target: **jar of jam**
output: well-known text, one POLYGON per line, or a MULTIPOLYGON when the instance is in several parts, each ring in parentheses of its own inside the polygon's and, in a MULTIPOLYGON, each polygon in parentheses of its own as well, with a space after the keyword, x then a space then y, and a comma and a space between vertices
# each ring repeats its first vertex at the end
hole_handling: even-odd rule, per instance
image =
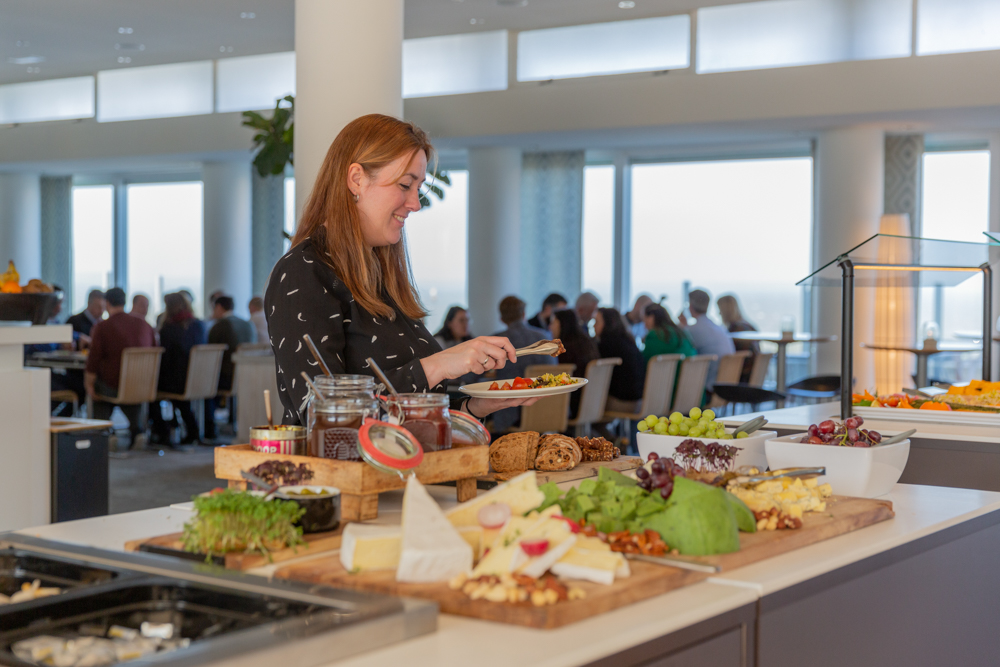
POLYGON ((449 409, 450 400, 447 394, 431 393, 399 393, 399 403, 402 407, 404 418, 402 426, 418 440, 425 452, 450 449, 452 445, 452 436, 451 415, 449 409))
POLYGON ((375 377, 363 375, 344 375, 328 376, 322 375, 315 377, 313 381, 317 388, 326 396, 348 395, 359 394, 375 398, 375 377))
POLYGON ((307 422, 308 434, 308 455, 317 457, 353 461, 363 460, 358 448, 358 432, 367 418, 378 419, 378 403, 370 396, 360 393, 340 395, 335 391, 326 392, 323 387, 318 387, 322 395, 318 396, 312 395, 309 401, 307 422))

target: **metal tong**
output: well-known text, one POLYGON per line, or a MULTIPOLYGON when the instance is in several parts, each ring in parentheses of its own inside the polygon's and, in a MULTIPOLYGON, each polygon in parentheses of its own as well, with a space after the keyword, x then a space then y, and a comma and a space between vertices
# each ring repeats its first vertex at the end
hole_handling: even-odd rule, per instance
POLYGON ((523 348, 517 349, 514 353, 516 357, 533 355, 552 356, 556 356, 564 349, 561 343, 557 340, 543 340, 532 344, 523 348))
POLYGON ((744 423, 736 427, 732 433, 734 439, 740 432, 744 432, 749 435, 764 426, 769 421, 762 415, 759 416, 744 423))
POLYGON ((755 484, 766 481, 787 477, 811 478, 826 475, 826 470, 824 466, 818 467, 797 467, 781 469, 760 473, 756 475, 743 475, 733 478, 732 482, 741 485, 755 484))

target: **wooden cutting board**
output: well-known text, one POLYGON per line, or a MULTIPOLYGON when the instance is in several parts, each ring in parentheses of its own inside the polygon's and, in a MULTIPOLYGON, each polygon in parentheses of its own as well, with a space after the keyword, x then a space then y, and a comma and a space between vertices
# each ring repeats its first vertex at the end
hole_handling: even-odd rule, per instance
MULTIPOLYGON (((335 531, 302 535, 307 544, 294 548, 287 548, 270 552, 270 560, 265 556, 254 553, 230 553, 223 556, 213 557, 212 561, 229 569, 244 571, 274 563, 339 549, 341 544, 343 525, 335 531)), ((193 553, 184 550, 182 543, 182 532, 125 542, 125 551, 140 551, 165 555, 191 560, 205 561, 205 554, 193 553)))
MULTIPOLYGON (((428 599, 438 602, 442 612, 536 628, 556 628, 704 580, 711 575, 638 561, 630 561, 632 576, 617 580, 611 586, 582 582, 575 583, 587 593, 584 599, 542 607, 534 607, 528 603, 514 604, 471 600, 459 591, 452 591, 446 583, 426 584, 408 584, 395 582, 395 570, 351 574, 344 569, 336 553, 301 563, 288 565, 278 569, 275 576, 310 583, 317 583, 400 596, 428 599)), ((746 565, 892 518, 894 514, 891 502, 887 501, 833 496, 829 501, 826 513, 806 513, 802 529, 740 534, 741 550, 736 553, 695 559, 718 565, 725 571, 746 565)))
MULTIPOLYGON (((591 478, 598 476, 600 468, 604 467, 621 472, 636 469, 642 465, 642 459, 635 457, 623 457, 609 462, 582 462, 570 470, 550 472, 542 471, 536 471, 536 476, 539 485, 549 482, 557 484, 591 478)), ((491 472, 476 479, 480 483, 479 488, 490 488, 502 482, 496 478, 497 473, 491 472)))

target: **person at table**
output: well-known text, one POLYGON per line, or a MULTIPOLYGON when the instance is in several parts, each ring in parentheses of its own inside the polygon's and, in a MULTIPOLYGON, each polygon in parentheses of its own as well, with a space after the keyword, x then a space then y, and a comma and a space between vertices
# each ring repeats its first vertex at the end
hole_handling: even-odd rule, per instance
MULTIPOLYGON (((234 314, 235 303, 233 297, 226 295, 219 295, 213 300, 213 323, 208 331, 207 338, 209 344, 225 344, 227 347, 224 353, 220 372, 219 391, 232 391, 235 366, 232 357, 241 343, 254 343, 256 334, 253 325, 234 314)), ((204 436, 206 441, 214 440, 217 436, 214 417, 217 401, 214 397, 204 401, 204 436)), ((235 424, 235 411, 233 402, 229 401, 229 421, 235 424)))
POLYGON ((248 304, 248 310, 250 314, 250 323, 254 326, 256 333, 256 343, 267 343, 269 340, 266 317, 264 313, 264 301, 262 296, 253 296, 248 304))
MULTIPOLYGON (((683 314, 679 317, 681 326, 685 328, 698 353, 702 355, 715 355, 719 358, 735 352, 734 341, 726 330, 711 320, 707 315, 711 302, 711 298, 708 292, 702 289, 697 289, 689 292, 688 299, 689 303, 688 310, 695 319, 695 323, 689 323, 683 314)), ((710 364, 706 381, 706 389, 711 393, 717 373, 719 361, 718 359, 710 364)))
MULTIPOLYGON (((503 297, 499 305, 500 319, 506 325, 505 329, 494 334, 494 336, 508 339, 513 346, 518 349, 549 338, 549 332, 526 324, 525 319, 526 303, 515 295, 503 297)), ((526 377, 526 368, 531 365, 557 364, 556 358, 547 355, 518 357, 516 362, 509 363, 502 369, 495 372, 497 382, 509 381, 517 377, 526 377)), ((502 432, 519 423, 520 415, 520 408, 509 408, 493 414, 493 431, 502 432)))
POLYGON ((68 318, 66 323, 72 325, 73 331, 89 338, 94 325, 102 320, 106 308, 105 293, 100 290, 94 289, 89 292, 86 309, 68 318))
POLYGON ((568 303, 566 298, 562 295, 558 293, 550 293, 543 301, 541 310, 528 320, 527 324, 538 329, 547 330, 555 311, 566 308, 568 303))
MULTIPOLYGON (((599 353, 595 342, 582 327, 577 317, 575 310, 566 309, 555 312, 549 330, 553 339, 560 339, 566 351, 558 356, 558 364, 570 364, 576 367, 570 374, 579 377, 584 377, 587 365, 591 361, 599 358, 599 353)), ((570 393, 570 418, 575 418, 578 411, 580 399, 582 392, 577 391, 570 393)))
POLYGON ((590 292, 583 292, 576 300, 574 308, 580 327, 589 334, 590 326, 599 303, 599 298, 594 294, 590 292))
MULTIPOLYGON (((100 396, 115 397, 118 393, 122 356, 125 348, 142 347, 154 347, 156 343, 155 330, 144 320, 131 316, 125 312, 126 295, 123 289, 115 287, 102 296, 106 299, 109 318, 94 325, 92 332, 92 340, 84 377, 86 391, 93 401, 94 418, 108 420, 116 406, 101 400, 100 396)), ((119 406, 129 422, 132 436, 130 448, 135 444, 137 435, 145 430, 145 425, 140 422, 141 404, 119 406)))
POLYGON ((645 308, 654 302, 648 294, 640 294, 637 298, 632 310, 625 314, 626 323, 634 338, 637 343, 643 340, 648 332, 645 325, 645 308))
MULTIPOLYGON (((720 296, 717 300, 717 307, 724 325, 730 333, 745 332, 754 332, 758 330, 749 322, 743 316, 739 302, 735 295, 728 294, 720 296)), ((745 358, 740 382, 745 383, 749 380, 755 357, 760 354, 759 341, 743 340, 733 338, 736 351, 749 351, 752 356, 745 358)))
MULTIPOLYGON (((76 394, 78 402, 82 403, 85 397, 83 374, 81 370, 74 369, 50 368, 50 388, 52 392, 70 390, 76 394)), ((82 337, 79 332, 73 331, 73 343, 55 343, 29 344, 24 346, 25 360, 38 353, 49 353, 57 351, 72 351, 77 349, 82 337)), ((58 298, 48 321, 47 325, 57 325, 61 323, 59 315, 62 311, 64 296, 64 289, 58 285, 53 285, 53 292, 58 298)), ((63 406, 61 410, 52 416, 60 416, 73 417, 72 403, 63 406)), ((54 402, 52 408, 59 407, 54 402)))
POLYGON ((149 299, 145 294, 138 293, 133 296, 131 309, 129 313, 130 315, 144 319, 148 316, 149 308, 149 299))
MULTIPOLYGON (((166 319, 160 331, 160 343, 164 350, 161 360, 158 390, 165 393, 184 394, 186 385, 191 350, 194 346, 207 342, 204 324, 194 316, 189 301, 179 293, 171 293, 164 296, 166 319)), ((186 435, 180 441, 181 445, 197 443, 199 436, 199 424, 189 401, 172 400, 171 415, 175 411, 179 413, 185 425, 186 435)), ((171 443, 170 423, 163 418, 159 402, 151 406, 154 442, 171 443)))
POLYGON ((443 349, 447 349, 460 343, 472 340, 472 337, 469 332, 470 319, 467 310, 460 306, 452 306, 447 312, 442 326, 434 336, 443 349))
POLYGON ((643 395, 646 372, 646 361, 638 347, 630 329, 626 329, 624 317, 615 308, 600 308, 596 311, 594 328, 598 341, 598 350, 601 358, 622 358, 622 364, 613 368, 606 410, 633 413, 639 409, 643 395))
MULTIPOLYGON (((444 350, 420 321, 427 314, 411 281, 403 230, 409 214, 420 210, 419 194, 433 150, 426 134, 413 124, 380 114, 371 114, 352 121, 342 130, 329 148, 289 249, 272 270, 265 293, 265 310, 275 358, 279 396, 284 407, 282 418, 284 424, 305 424, 306 386, 300 374, 318 375, 318 366, 302 339, 308 333, 333 374, 373 374, 367 359, 373 357, 399 392, 446 392, 445 381, 470 373, 482 374, 516 360, 512 344, 503 337, 477 337, 444 350)), ((451 405, 480 419, 501 408, 525 404, 537 399, 455 399, 451 405)))
POLYGON ((654 303, 647 306, 645 310, 645 325, 648 331, 644 341, 642 353, 646 363, 655 356, 663 354, 680 354, 686 357, 697 355, 697 350, 685 331, 676 324, 665 307, 654 303))

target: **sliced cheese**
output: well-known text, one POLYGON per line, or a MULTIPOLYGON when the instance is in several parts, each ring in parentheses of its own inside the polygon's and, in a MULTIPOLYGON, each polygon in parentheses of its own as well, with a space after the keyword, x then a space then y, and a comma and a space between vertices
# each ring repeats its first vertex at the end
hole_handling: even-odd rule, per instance
POLYGON ((478 526, 478 513, 481 508, 492 503, 506 503, 510 508, 513 516, 519 516, 540 506, 546 497, 538 488, 535 471, 528 471, 516 477, 484 494, 451 509, 447 514, 448 519, 454 526, 478 526))
POLYGON ((465 526, 456 528, 460 536, 472 547, 475 562, 481 559, 485 550, 485 532, 483 528, 476 526, 465 526))
POLYGON ((574 545, 577 539, 566 522, 558 519, 550 518, 534 528, 521 540, 547 540, 549 544, 546 552, 537 557, 528 557, 521 548, 514 557, 513 565, 516 572, 535 578, 539 578, 574 545))
POLYGON ((597 537, 591 537, 579 535, 577 536, 578 538, 574 550, 578 550, 601 551, 610 552, 611 548, 609 544, 597 537))
POLYGON ((401 526, 374 525, 350 522, 343 531, 340 559, 345 569, 350 572, 356 572, 397 568, 399 563, 401 550, 401 526))
POLYGON ((520 548, 520 541, 552 517, 560 514, 559 506, 553 506, 541 512, 532 512, 528 517, 518 516, 512 516, 500 531, 490 546, 490 550, 477 565, 471 576, 475 577, 489 575, 500 576, 512 573, 520 561, 516 561, 523 552, 520 548))
POLYGON ((553 574, 562 578, 583 580, 601 584, 609 585, 613 583, 616 577, 628 577, 630 573, 627 561, 621 554, 607 551, 593 551, 574 548, 567 552, 559 561, 552 565, 551 570, 553 574))
POLYGON ((409 475, 403 501, 402 516, 402 546, 396 578, 400 582, 421 583, 447 581, 460 574, 467 574, 473 567, 473 548, 459 534, 415 475, 409 475))

